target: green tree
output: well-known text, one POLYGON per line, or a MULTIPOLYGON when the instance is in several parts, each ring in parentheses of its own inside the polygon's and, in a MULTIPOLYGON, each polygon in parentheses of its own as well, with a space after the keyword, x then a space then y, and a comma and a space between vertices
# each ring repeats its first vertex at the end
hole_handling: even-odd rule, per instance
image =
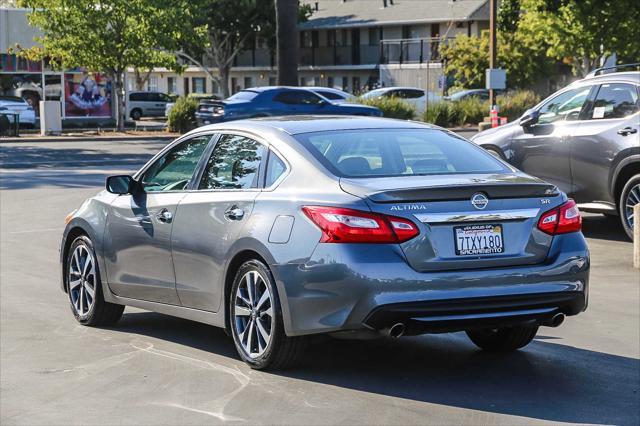
POLYGON ((637 0, 521 0, 521 6, 524 12, 519 24, 519 31, 527 34, 532 39, 548 43, 547 54, 572 66, 574 73, 584 76, 605 58, 616 52, 619 62, 637 62, 640 57, 640 5, 637 0))
MULTIPOLYGON (((506 70, 507 74, 507 83, 510 88, 520 88, 525 87, 536 81, 540 75, 548 73, 552 66, 552 61, 549 61, 545 54, 546 46, 534 39, 530 39, 521 33, 505 33, 499 32, 497 36, 497 56, 498 66, 506 70)), ((460 35, 455 38, 454 42, 442 48, 442 55, 445 61, 445 73, 454 77, 456 81, 455 86, 462 88, 481 88, 485 86, 485 71, 489 66, 489 32, 484 30, 480 37, 460 35)))
POLYGON ((123 129, 125 120, 124 73, 129 68, 149 69, 160 66, 178 68, 175 56, 167 52, 175 49, 185 36, 183 22, 188 21, 189 1, 183 0, 23 0, 20 5, 30 8, 29 19, 30 24, 41 29, 44 35, 38 39, 40 46, 21 52, 25 56, 32 59, 48 58, 55 67, 62 69, 84 67, 91 71, 107 73, 114 81, 118 129, 123 129))

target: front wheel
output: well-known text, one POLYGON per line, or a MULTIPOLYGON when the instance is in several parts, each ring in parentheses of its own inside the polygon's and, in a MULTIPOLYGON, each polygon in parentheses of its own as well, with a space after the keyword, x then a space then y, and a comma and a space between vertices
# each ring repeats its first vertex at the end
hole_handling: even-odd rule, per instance
POLYGON ((236 348, 240 356, 252 369, 283 369, 291 366, 299 360, 305 341, 305 337, 289 337, 285 334, 280 306, 274 280, 270 271, 265 264, 257 260, 251 260, 244 263, 236 273, 229 299, 230 326, 236 348))
MULTIPOLYGON (((629 238, 633 240, 634 216, 633 212, 634 208, 640 201, 640 174, 633 175, 625 185, 621 193, 619 203, 619 212, 622 225, 629 238)), ((635 226, 639 226, 636 223, 635 226)))
POLYGON ((122 316, 124 309, 123 305, 114 304, 104 301, 99 271, 95 253, 92 242, 87 236, 82 235, 76 238, 70 247, 66 261, 66 283, 72 312, 78 323, 89 326, 96 326, 111 325, 117 322, 122 316))
POLYGON ((468 330, 466 333, 470 339, 475 345, 484 350, 497 352, 500 351, 513 351, 521 348, 529 344, 535 336, 538 329, 538 325, 521 325, 514 327, 491 329, 468 330))

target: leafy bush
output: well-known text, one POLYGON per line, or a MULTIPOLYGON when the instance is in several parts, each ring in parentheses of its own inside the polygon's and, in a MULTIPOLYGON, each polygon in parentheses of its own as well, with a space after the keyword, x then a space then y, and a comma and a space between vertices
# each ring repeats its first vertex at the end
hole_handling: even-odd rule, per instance
POLYGON ((183 133, 195 127, 195 113, 199 102, 195 99, 185 97, 181 97, 176 100, 175 104, 170 111, 168 117, 168 126, 171 131, 183 133))
POLYGON ((456 122, 451 124, 463 125, 466 124, 476 124, 482 121, 484 117, 489 114, 489 104, 481 101, 478 97, 469 97, 471 98, 466 98, 459 101, 450 103, 450 107, 454 110, 453 116, 455 117, 456 122))
POLYGON ((416 111, 414 107, 406 102, 405 102, 400 99, 392 97, 378 98, 367 99, 359 98, 358 102, 362 104, 377 107, 383 112, 383 117, 408 120, 413 119, 416 111))
POLYGON ((444 101, 440 101, 432 104, 429 104, 427 109, 423 115, 423 121, 443 127, 447 127, 451 126, 453 122, 457 121, 456 112, 452 106, 453 102, 444 101))
POLYGON ((532 91, 528 90, 521 90, 517 91, 511 91, 497 97, 496 101, 499 107, 499 116, 506 116, 510 122, 519 118, 528 109, 540 102, 540 97, 532 91))

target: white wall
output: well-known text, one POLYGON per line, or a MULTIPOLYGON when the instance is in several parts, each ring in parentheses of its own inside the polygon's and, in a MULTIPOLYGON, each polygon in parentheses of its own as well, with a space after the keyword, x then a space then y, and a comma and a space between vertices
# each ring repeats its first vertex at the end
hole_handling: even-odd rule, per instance
POLYGON ((29 48, 37 45, 33 38, 42 35, 41 31, 30 26, 27 20, 27 9, 0 9, 0 53, 7 53, 9 49, 15 49, 17 43, 22 48, 29 48))

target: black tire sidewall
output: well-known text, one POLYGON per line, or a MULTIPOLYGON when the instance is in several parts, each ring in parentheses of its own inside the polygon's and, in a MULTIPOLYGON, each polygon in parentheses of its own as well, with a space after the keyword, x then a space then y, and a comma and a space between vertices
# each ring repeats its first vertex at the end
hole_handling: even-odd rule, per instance
POLYGON ((140 110, 138 109, 134 109, 131 113, 131 118, 136 121, 139 120, 142 116, 142 114, 140 110))
POLYGON ((274 360, 278 348, 287 337, 284 331, 284 328, 278 294, 274 279, 269 269, 261 262, 257 260, 251 260, 242 264, 236 273, 229 295, 228 301, 228 305, 229 324, 231 329, 231 333, 238 353, 244 362, 248 363, 252 368, 261 369, 268 368, 274 360), (274 318, 274 324, 270 341, 268 347, 262 355, 256 358, 252 358, 245 354, 244 349, 241 344, 235 327, 234 308, 234 300, 236 292, 242 278, 246 273, 252 271, 258 271, 264 279, 266 278, 265 283, 272 295, 272 299, 274 318))
POLYGON ((67 256, 66 263, 65 284, 67 291, 70 308, 75 318, 80 324, 87 325, 93 324, 95 320, 94 318, 98 304, 104 304, 104 299, 102 293, 99 265, 98 266, 97 258, 91 239, 85 235, 81 235, 74 240, 69 249, 67 256), (69 272, 71 265, 72 257, 75 250, 80 245, 87 247, 93 257, 93 259, 95 270, 95 296, 93 304, 86 316, 80 316, 74 308, 69 287, 69 272))
POLYGON ((633 239, 633 229, 629 227, 626 221, 626 214, 625 210, 626 206, 626 199, 632 187, 640 183, 640 174, 636 174, 629 179, 623 188, 620 195, 619 203, 619 212, 621 224, 625 232, 630 239, 633 239))

